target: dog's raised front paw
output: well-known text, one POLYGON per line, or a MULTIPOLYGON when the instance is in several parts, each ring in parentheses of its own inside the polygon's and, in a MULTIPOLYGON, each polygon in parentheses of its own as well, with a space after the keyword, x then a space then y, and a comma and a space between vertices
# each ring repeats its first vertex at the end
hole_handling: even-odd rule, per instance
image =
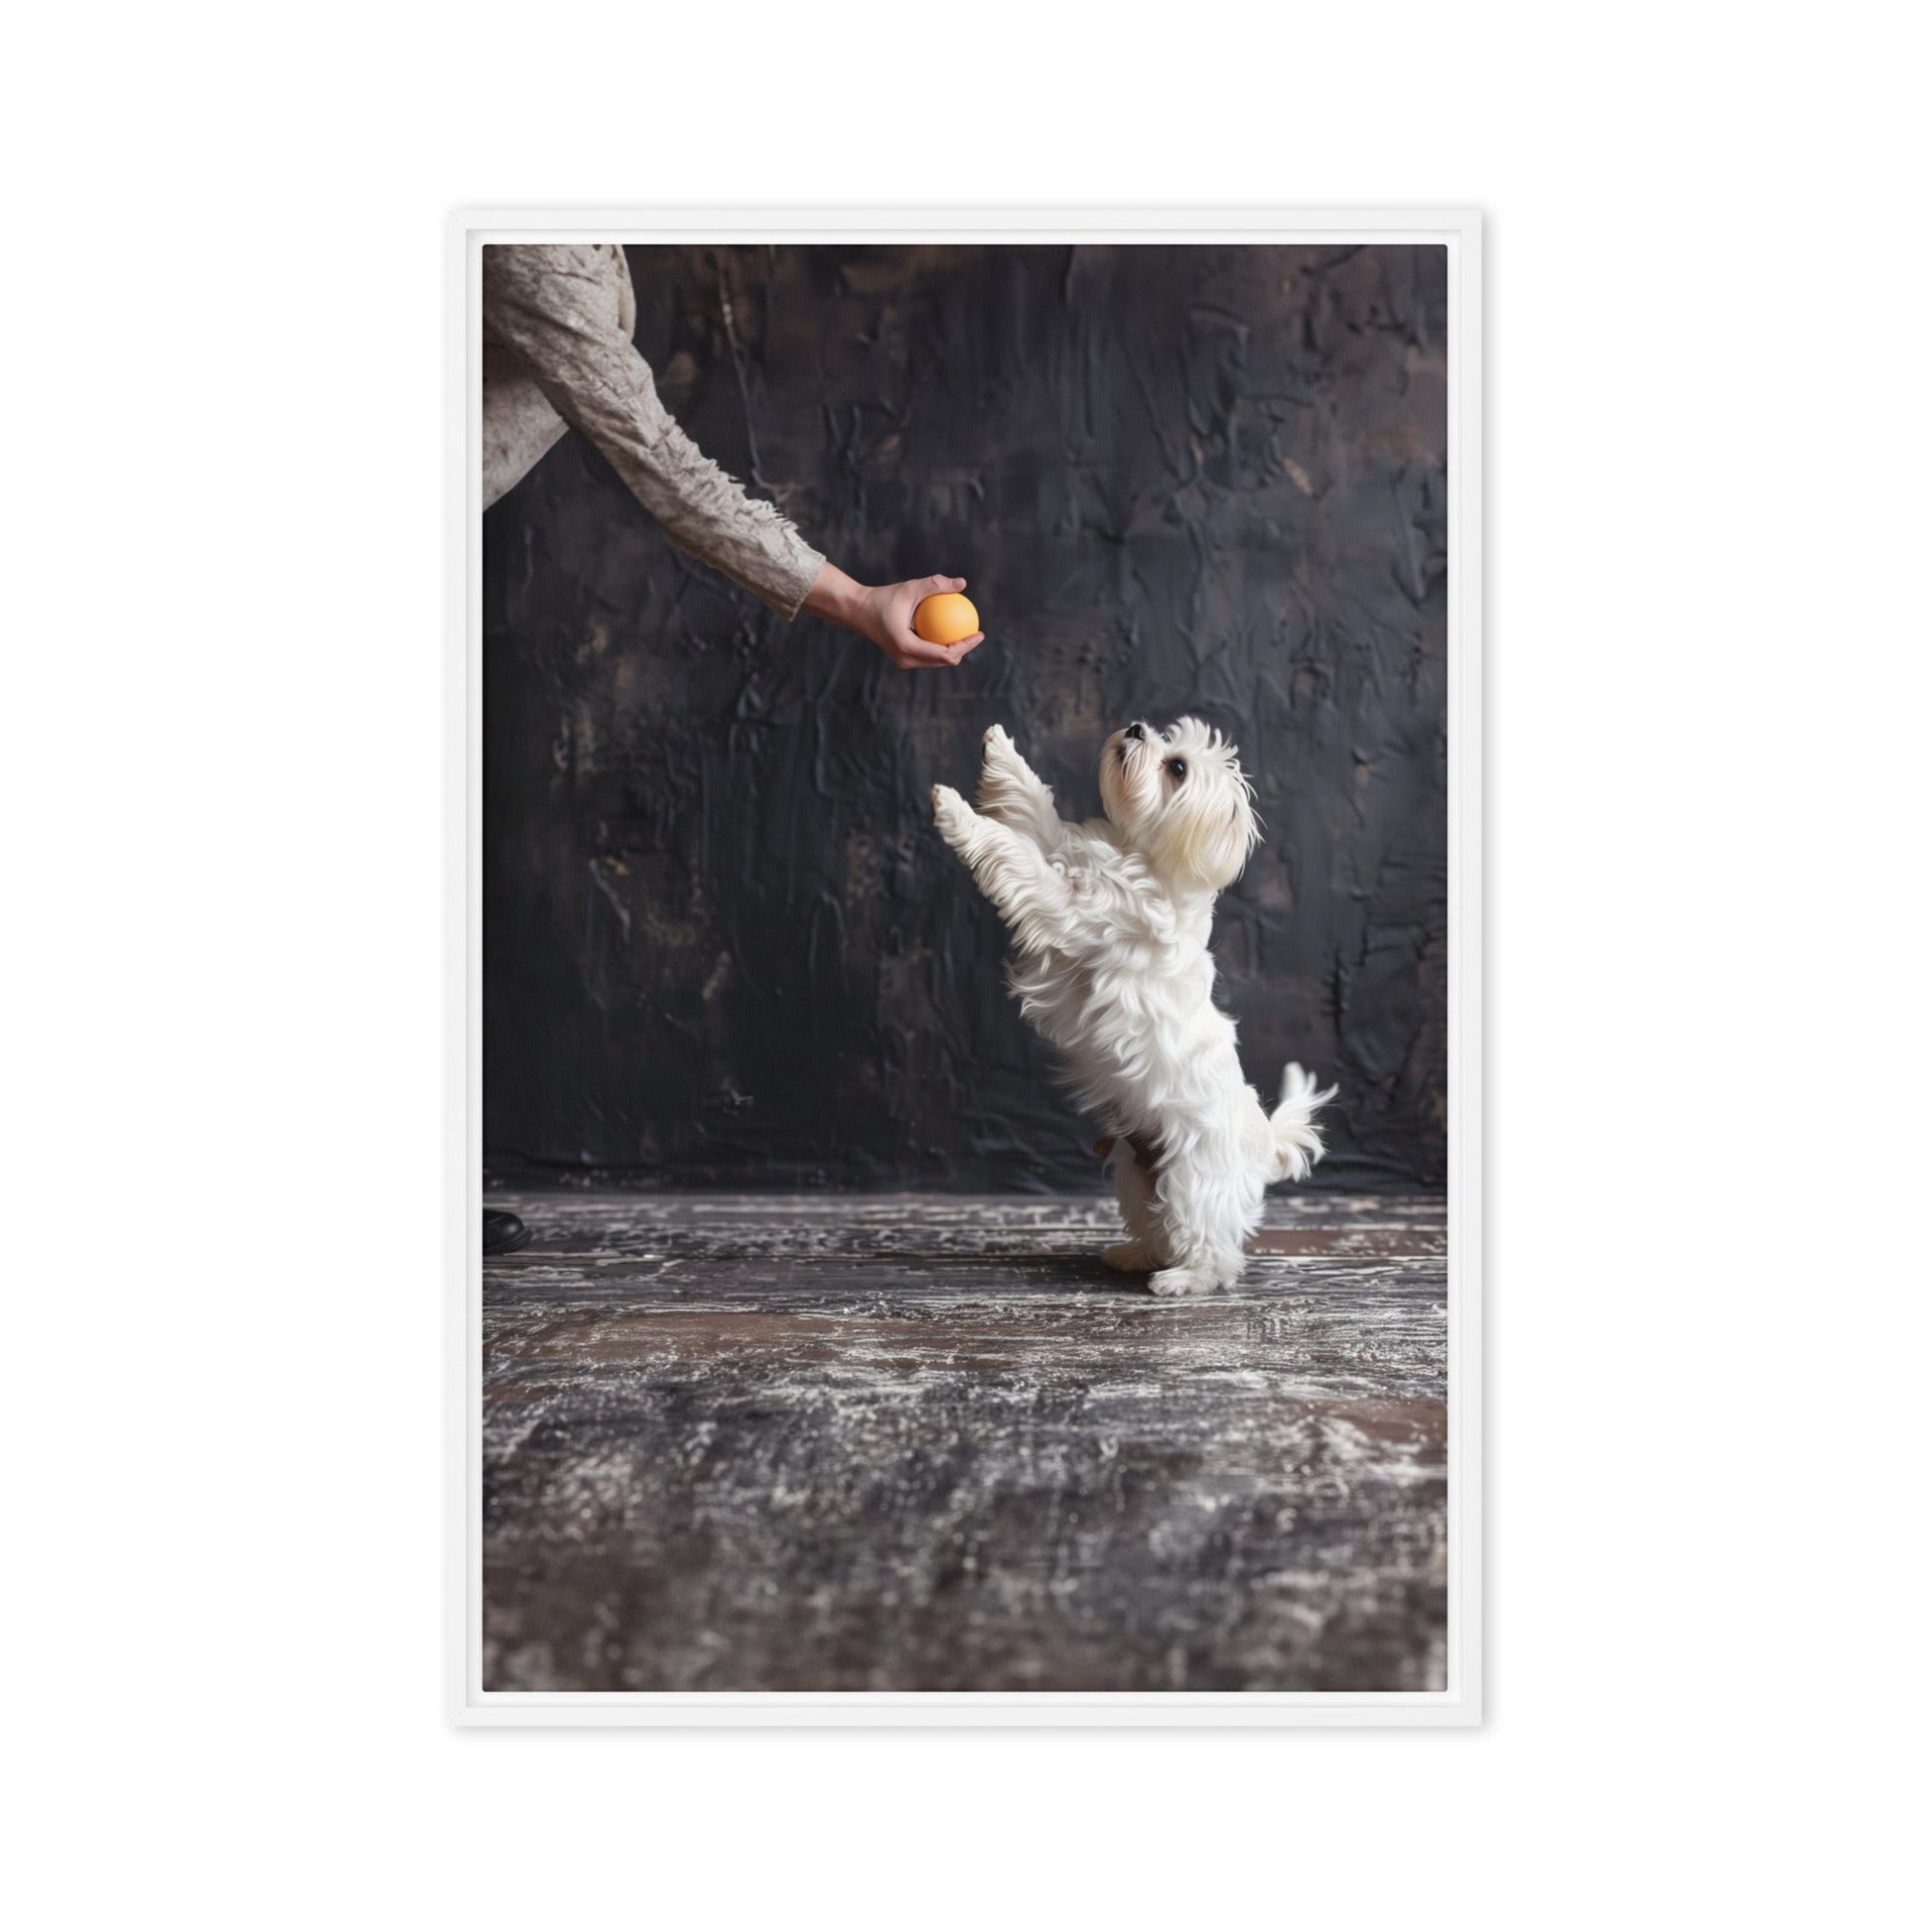
POLYGON ((931 793, 934 823, 949 840, 956 841, 970 830, 974 817, 972 809, 957 791, 943 784, 934 784, 931 793))
POLYGON ((1029 771, 1005 728, 996 724, 988 729, 982 737, 983 753, 979 789, 981 806, 985 808, 1009 794, 1014 785, 1024 783, 1029 771))

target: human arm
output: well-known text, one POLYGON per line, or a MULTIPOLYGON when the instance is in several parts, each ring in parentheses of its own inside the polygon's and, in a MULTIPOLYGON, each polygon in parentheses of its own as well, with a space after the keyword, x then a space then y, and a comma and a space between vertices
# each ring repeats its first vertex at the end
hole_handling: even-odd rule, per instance
POLYGON ((981 640, 981 632, 948 648, 924 643, 911 630, 910 614, 922 596, 961 588, 963 580, 936 578, 879 587, 862 586, 827 561, 771 503, 749 496, 740 484, 699 450, 662 406, 650 368, 629 340, 629 274, 619 249, 592 246, 490 246, 483 253, 484 335, 525 368, 559 416, 593 440, 630 490, 681 550, 732 578, 789 621, 801 608, 867 637, 902 668, 954 664, 981 640))
POLYGON ((771 502, 754 498, 690 440, 663 407, 647 362, 638 354, 623 324, 627 303, 627 272, 620 251, 592 246, 490 246, 483 251, 484 335, 514 354, 561 417, 593 441, 631 492, 681 550, 727 575, 787 619, 797 614, 825 561, 771 502))

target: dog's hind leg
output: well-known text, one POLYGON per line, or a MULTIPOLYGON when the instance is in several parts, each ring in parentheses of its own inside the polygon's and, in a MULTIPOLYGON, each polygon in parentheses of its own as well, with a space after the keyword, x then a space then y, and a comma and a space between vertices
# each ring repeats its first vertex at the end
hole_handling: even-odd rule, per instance
POLYGON ((1104 1250, 1101 1258, 1108 1267, 1124 1272, 1145 1273, 1160 1268, 1167 1258, 1155 1205, 1152 1176, 1144 1170, 1125 1138, 1114 1143, 1114 1176, 1117 1198, 1129 1238, 1104 1250))
POLYGON ((1149 1278, 1148 1289, 1157 1296, 1172 1297, 1218 1293, 1235 1287, 1246 1265, 1245 1241, 1261 1217, 1261 1189, 1238 1180, 1241 1170, 1233 1152, 1209 1144, 1172 1161, 1164 1170, 1155 1206, 1169 1263, 1149 1278))
POLYGON ((1065 828, 1056 811, 1052 793, 1032 770, 1003 727, 995 724, 983 736, 983 762, 977 796, 978 811, 1028 838, 1049 855, 1059 849, 1065 828))

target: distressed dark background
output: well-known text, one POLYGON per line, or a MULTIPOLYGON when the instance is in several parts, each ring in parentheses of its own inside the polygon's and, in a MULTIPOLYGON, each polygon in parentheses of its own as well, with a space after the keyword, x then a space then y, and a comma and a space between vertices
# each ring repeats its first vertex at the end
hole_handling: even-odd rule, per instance
POLYGON ((1129 718, 1202 714, 1238 738, 1268 838, 1216 920, 1223 1002, 1239 1021, 1247 1071, 1268 1099, 1292 1056, 1341 1084, 1319 1184, 1440 1186, 1446 1175, 1446 263, 1429 247, 633 247, 639 344, 672 410, 706 453, 787 509, 814 544, 862 582, 947 570, 967 577, 989 638, 956 672, 900 673, 861 639, 802 617, 789 627, 724 579, 678 555, 582 436, 572 435, 484 518, 484 1141, 493 1172, 598 1168, 668 1185, 1098 1187, 1091 1129, 1058 1101, 1048 1060, 1003 991, 1001 926, 929 825, 932 781, 971 791, 983 728, 1003 721, 1069 813, 1099 810, 1092 768, 1103 736, 1129 718))

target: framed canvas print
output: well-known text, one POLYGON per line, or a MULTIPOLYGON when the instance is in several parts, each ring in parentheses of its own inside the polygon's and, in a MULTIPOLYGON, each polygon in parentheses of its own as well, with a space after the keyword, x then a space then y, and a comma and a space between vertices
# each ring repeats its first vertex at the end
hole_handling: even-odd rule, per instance
POLYGON ((1480 231, 1463 211, 477 211, 451 237, 451 1162, 452 1706, 467 1723, 1471 1724, 1480 1721, 1480 231))

